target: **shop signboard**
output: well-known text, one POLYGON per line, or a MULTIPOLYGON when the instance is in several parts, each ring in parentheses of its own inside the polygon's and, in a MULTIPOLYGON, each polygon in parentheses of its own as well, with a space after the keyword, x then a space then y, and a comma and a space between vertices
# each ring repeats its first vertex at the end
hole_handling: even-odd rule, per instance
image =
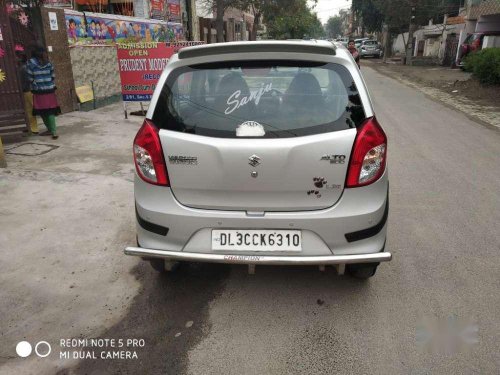
POLYGON ((143 102, 150 101, 153 93, 161 74, 172 55, 182 48, 189 46, 199 45, 205 42, 189 42, 174 42, 170 43, 152 42, 126 43, 119 43, 116 45, 121 84, 122 97, 124 102, 138 101, 143 102))
POLYGON ((174 53, 174 47, 167 47, 165 43, 153 42, 141 42, 137 43, 117 43, 117 53, 121 84, 121 89, 123 101, 148 101, 150 100, 159 78, 169 59, 174 53))
POLYGON ((164 20, 165 18, 165 0, 151 0, 150 3, 150 17, 151 19, 164 20))
POLYGON ((174 22, 181 22, 181 13, 180 0, 167 0, 168 10, 168 20, 174 22))

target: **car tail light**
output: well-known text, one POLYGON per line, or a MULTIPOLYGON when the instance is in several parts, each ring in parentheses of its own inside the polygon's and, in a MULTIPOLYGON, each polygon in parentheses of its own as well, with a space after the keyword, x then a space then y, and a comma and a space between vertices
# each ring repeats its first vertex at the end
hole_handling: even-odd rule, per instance
POLYGON ((387 147, 387 137, 375 118, 371 117, 364 122, 358 130, 351 155, 347 176, 346 187, 350 188, 364 186, 372 183, 378 179, 384 172, 386 163, 387 147))
POLYGON ((159 136, 159 130, 151 121, 146 119, 135 137, 133 145, 134 159, 137 172, 142 179, 149 183, 158 185, 169 186, 169 181, 165 162, 159 136))

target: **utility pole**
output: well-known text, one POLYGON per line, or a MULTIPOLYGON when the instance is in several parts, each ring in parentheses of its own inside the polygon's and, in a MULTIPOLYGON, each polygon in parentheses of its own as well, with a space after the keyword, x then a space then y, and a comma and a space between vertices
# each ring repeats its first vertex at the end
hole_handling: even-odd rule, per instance
POLYGON ((414 1, 412 1, 411 4, 410 20, 409 29, 408 41, 407 45, 406 58, 406 64, 408 65, 412 65, 412 60, 414 48, 413 43, 413 37, 415 25, 414 23, 415 21, 415 12, 416 8, 414 4, 414 1))
POLYGON ((384 64, 386 62, 388 57, 391 56, 392 50, 392 40, 389 27, 386 23, 384 23, 383 28, 383 37, 384 49, 383 60, 384 64))

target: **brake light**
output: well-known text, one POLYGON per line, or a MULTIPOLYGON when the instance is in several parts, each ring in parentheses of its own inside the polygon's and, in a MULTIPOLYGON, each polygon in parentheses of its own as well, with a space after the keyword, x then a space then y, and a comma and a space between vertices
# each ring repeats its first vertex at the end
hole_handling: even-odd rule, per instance
POLYGON ((387 137, 375 118, 371 117, 364 122, 359 129, 355 139, 350 161, 347 176, 346 187, 350 188, 364 186, 372 183, 381 177, 385 169, 387 148, 387 137))
POLYGON ((165 162, 159 136, 159 130, 150 120, 146 119, 135 137, 133 145, 134 159, 135 164, 138 175, 145 181, 149 183, 158 185, 169 186, 169 181, 165 162))

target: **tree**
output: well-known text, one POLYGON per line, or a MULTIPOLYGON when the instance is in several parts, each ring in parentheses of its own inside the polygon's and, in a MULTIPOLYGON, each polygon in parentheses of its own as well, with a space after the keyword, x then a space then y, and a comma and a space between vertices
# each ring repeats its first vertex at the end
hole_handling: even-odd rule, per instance
POLYGON ((251 31, 250 36, 250 40, 256 40, 257 34, 258 25, 259 25, 262 19, 264 14, 269 10, 273 0, 242 0, 241 8, 252 12, 254 16, 254 20, 251 31))
POLYGON ((310 18, 309 31, 307 35, 311 37, 316 39, 323 38, 326 36, 326 32, 324 27, 317 15, 317 13, 312 12, 309 16, 310 18))
POLYGON ((374 1, 375 0, 352 0, 352 8, 354 12, 361 20, 362 24, 362 28, 370 33, 376 32, 380 32, 382 30, 382 26, 384 19, 384 15, 379 9, 374 1))
POLYGON ((342 20, 340 16, 333 16, 328 19, 326 24, 326 28, 327 36, 331 38, 336 38, 340 35, 342 35, 342 20))
MULTIPOLYGON (((263 18, 269 30, 269 25, 271 28, 271 37, 275 38, 279 35, 286 34, 285 27, 294 27, 293 22, 289 22, 291 17, 294 17, 293 12, 296 12, 296 17, 301 25, 293 30, 290 30, 290 35, 297 35, 301 33, 297 30, 304 27, 308 30, 304 33, 311 37, 319 37, 324 36, 324 30, 317 16, 313 16, 312 9, 309 8, 305 0, 241 0, 240 9, 251 11, 254 15, 254 21, 251 34, 251 39, 255 41, 257 32, 258 26, 263 18)), ((316 5, 317 0, 311 0, 313 7, 316 5)))
POLYGON ((307 0, 202 0, 202 4, 208 9, 214 10, 216 15, 217 42, 224 42, 223 27, 224 22, 223 18, 225 11, 229 8, 235 8, 247 11, 251 11, 254 15, 254 23, 249 38, 255 40, 259 23, 263 18, 268 28, 269 36, 276 39, 293 38, 302 38, 305 36, 316 38, 324 36, 324 30, 317 16, 307 4, 307 0))
POLYGON ((462 0, 352 0, 352 10, 361 20, 363 28, 370 32, 380 31, 385 23, 384 29, 387 30, 386 41, 386 46, 384 58, 386 58, 390 50, 389 46, 393 36, 402 33, 406 51, 408 56, 408 60, 411 60, 413 48, 412 43, 412 39, 413 32, 418 25, 426 24, 431 18, 437 23, 442 22, 443 14, 452 13, 457 14, 462 0), (409 37, 404 39, 404 33, 409 31, 409 37))
POLYGON ((459 0, 365 0, 353 0, 353 7, 356 2, 356 7, 363 6, 361 3, 372 2, 376 9, 382 16, 385 23, 386 23, 389 34, 387 40, 391 40, 392 35, 403 33, 405 48, 410 59, 412 55, 412 37, 414 29, 417 25, 426 24, 428 20, 433 18, 437 15, 442 15, 459 4, 459 0), (404 33, 409 31, 409 37, 404 39, 404 33))
POLYGON ((269 3, 264 14, 264 21, 267 27, 269 37, 273 39, 301 39, 306 37, 313 38, 319 38, 324 36, 325 32, 320 21, 317 16, 307 4, 306 0, 274 0, 269 3))

